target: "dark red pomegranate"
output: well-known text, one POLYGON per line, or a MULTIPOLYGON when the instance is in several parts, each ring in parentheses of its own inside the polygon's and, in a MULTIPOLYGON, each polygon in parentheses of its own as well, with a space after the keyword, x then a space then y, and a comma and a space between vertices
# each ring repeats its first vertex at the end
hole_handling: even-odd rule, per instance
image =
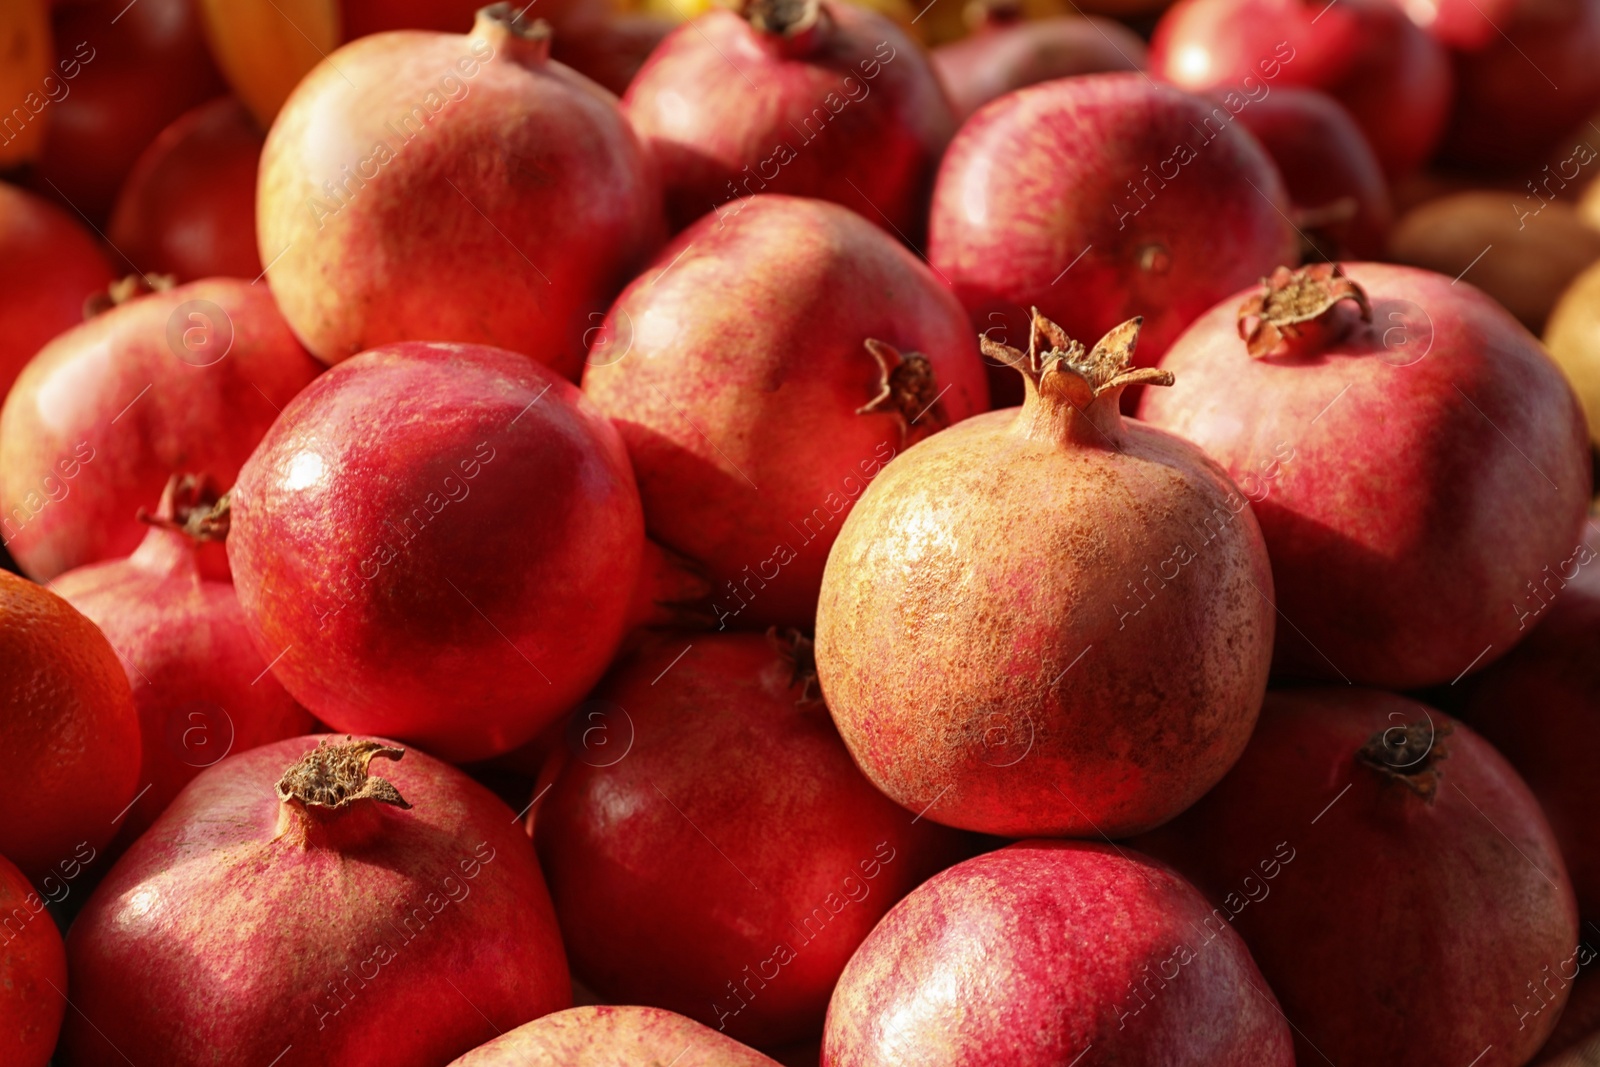
POLYGON ((561 29, 552 39, 552 56, 619 96, 623 94, 650 54, 673 29, 676 23, 652 14, 621 12, 561 29))
POLYGON ((84 1067, 120 1060, 171 1067, 211 1067, 222 1048, 233 1061, 378 1067, 436 1067, 501 1032, 571 1004, 565 960, 542 875, 511 810, 465 775, 423 753, 364 738, 301 737, 238 754, 201 773, 112 870, 72 926, 67 943, 74 1010, 64 1028, 57 1064, 84 1067))
POLYGON ((583 391, 615 421, 630 451, 651 535, 701 565, 713 579, 717 627, 811 626, 825 559, 844 515, 886 463, 911 442, 988 407, 983 369, 967 317, 935 276, 895 240, 846 209, 816 200, 762 195, 701 222, 678 237, 621 297, 593 334, 583 391))
POLYGON ((941 165, 930 228, 929 262, 953 287, 979 329, 995 342, 1021 346, 1029 335, 1028 308, 1035 307, 1075 337, 1097 338, 1132 316, 1144 317, 1140 361, 1152 364, 1185 326, 1218 299, 1295 256, 1297 245, 1284 186, 1265 150, 1224 108, 1132 73, 1091 75, 1035 85, 1000 98, 964 124, 941 165))
POLYGON ((1581 410, 1560 371, 1520 323, 1469 284, 1414 268, 1374 264, 1288 269, 1214 307, 1175 344, 1161 364, 1178 378, 1174 390, 1145 394, 1139 416, 1191 440, 1222 464, 1252 503, 1271 555, 1279 607, 1275 673, 1402 689, 1450 681, 1500 658, 1524 635, 1508 604, 1521 602, 1529 582, 1572 554, 1585 520, 1591 488, 1588 437, 1581 410))
POLYGON ((549 26, 522 19, 508 3, 483 8, 470 34, 412 33, 379 34, 344 45, 299 83, 274 122, 262 155, 257 201, 259 252, 282 312, 313 353, 329 364, 390 341, 424 340, 493 345, 520 351, 576 379, 587 330, 663 239, 659 191, 644 152, 608 92, 549 57, 549 26))
POLYGON ((542 1059, 569 1067, 619 1067, 634 1064, 660 1064, 675 1067, 777 1067, 775 1061, 686 1017, 656 1008, 633 1006, 580 1006, 551 1014, 507 1033, 454 1061, 449 1067, 525 1067, 542 1059))
POLYGON ((1028 1067, 1046 1064, 1104 1067, 1117 1064, 1161 1064, 1165 1067, 1209 1067, 1220 1064, 1292 1067, 1291 1038, 1274 998, 1236 933, 1212 921, 1202 894, 1166 867, 1130 850, 1099 843, 1032 840, 968 860, 929 880, 893 909, 850 961, 829 1005, 822 1062, 825 1067, 1028 1067))
POLYGON ((228 95, 191 110, 172 123, 145 149, 119 193, 107 234, 109 241, 141 271, 171 274, 182 282, 216 275, 257 279, 263 269, 256 250, 255 217, 256 173, 264 136, 245 106, 236 98, 228 95))
POLYGON ((1235 769, 1188 813, 1134 844, 1176 867, 1199 886, 1213 906, 1203 921, 1208 928, 1232 926, 1242 936, 1294 1027, 1299 1064, 1451 1064, 1512 1067, 1526 1063, 1553 1027, 1566 991, 1551 1009, 1524 1019, 1517 1008, 1548 972, 1573 956, 1579 933, 1571 887, 1554 838, 1526 784, 1490 745, 1446 715, 1403 697, 1371 690, 1343 688, 1269 693, 1256 733, 1235 769))
POLYGON ((1232 765, 1248 739, 1267 680, 1274 613, 1267 551, 1247 502, 1217 465, 1188 442, 1119 414, 1119 394, 1129 384, 1172 385, 1171 373, 1131 367, 1138 321, 1127 322, 1088 351, 1040 316, 1026 354, 986 341, 985 351, 1021 371, 1028 393, 1021 409, 989 412, 919 444, 889 465, 858 501, 830 553, 817 613, 816 656, 822 691, 851 753, 872 783, 913 812, 950 825, 1007 836, 1125 835, 1159 825, 1193 803, 1232 765))
POLYGON ((1482 49, 1500 36, 1499 26, 1509 23, 1524 0, 1400 0, 1398 5, 1411 16, 1414 22, 1447 47, 1468 51, 1482 49))
POLYGON ((1443 132, 1452 96, 1453 81, 1446 51, 1404 15, 1397 4, 1384 0, 1343 0, 1331 5, 1321 0, 1178 0, 1162 17, 1151 41, 1150 68, 1160 77, 1190 91, 1230 91, 1245 100, 1261 99, 1277 87, 1296 86, 1320 89, 1340 100, 1363 130, 1386 173, 1392 180, 1409 174, 1430 158, 1443 132))
POLYGON ((67 1005, 68 980, 65 954, 60 934, 42 899, 19 869, 0 855, 0 914, 5 918, 0 930, 0 1055, 10 1067, 48 1067, 67 1005))
POLYGON ((723 205, 765 192, 815 197, 842 204, 905 238, 920 232, 935 166, 956 125, 950 106, 924 52, 891 19, 853 4, 823 0, 750 0, 742 14, 715 8, 676 29, 659 45, 627 89, 623 110, 660 167, 670 219, 677 229, 723 205))
POLYGON ((265 287, 234 279, 211 279, 131 298, 54 339, 22 372, 0 412, 0 535, 17 562, 33 578, 44 581, 74 567, 130 554, 148 532, 136 514, 158 498, 172 474, 201 469, 227 485, 280 410, 321 368, 296 341, 265 287))

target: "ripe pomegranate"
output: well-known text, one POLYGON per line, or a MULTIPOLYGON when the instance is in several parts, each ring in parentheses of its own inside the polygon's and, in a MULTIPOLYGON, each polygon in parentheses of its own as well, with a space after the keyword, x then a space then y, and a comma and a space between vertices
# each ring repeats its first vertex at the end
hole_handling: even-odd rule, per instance
POLYGON ((527 21, 502 2, 481 10, 470 34, 379 34, 344 45, 298 84, 271 127, 262 156, 257 203, 260 254, 274 295, 296 332, 316 356, 330 364, 386 342, 416 340, 481 343, 518 350, 574 378, 581 367, 584 330, 661 242, 659 193, 647 160, 610 94, 549 57, 549 27, 527 21))
POLYGON ((1444 48, 1417 27, 1390 0, 1344 0, 1332 6, 1310 0, 1180 0, 1164 13, 1153 34, 1149 66, 1158 76, 1191 91, 1230 90, 1252 100, 1282 86, 1321 88, 1345 106, 1365 133, 1389 178, 1408 175, 1433 155, 1448 118, 1453 88, 1449 60, 1444 48))
POLYGON ((139 713, 143 756, 139 782, 146 787, 118 829, 123 840, 130 842, 145 831, 193 777, 230 753, 313 731, 315 720, 286 693, 251 640, 229 577, 220 531, 209 527, 204 520, 217 499, 216 488, 204 478, 173 476, 144 541, 131 556, 68 571, 51 588, 101 629, 121 660, 139 713))
POLYGON ((116 823, 134 798, 140 764, 139 720, 117 656, 95 625, 54 593, 8 573, 0 572, 0 727, 0 808, 7 816, 0 824, 0 852, 36 882, 81 860, 85 862, 116 833, 116 823))
POLYGON ((397 736, 453 761, 481 759, 516 748, 573 705, 600 677, 625 631, 644 563, 643 520, 626 453, 613 427, 574 387, 523 355, 482 346, 405 342, 369 351, 324 375, 287 407, 243 468, 230 495, 231 525, 226 544, 238 595, 253 637, 286 689, 318 718, 339 729, 397 736))
POLYGON ((564 29, 552 40, 552 57, 620 96, 637 74, 648 56, 673 29, 675 22, 652 14, 621 12, 564 29))
POLYGON ((255 196, 256 172, 264 136, 240 100, 228 95, 193 109, 172 123, 145 149, 119 193, 108 231, 108 240, 142 271, 170 274, 183 281, 219 275, 255 279, 263 272, 255 240, 255 196))
POLYGON ((79 1067, 120 1059, 172 1067, 211 1066, 221 1048, 236 1062, 334 1064, 350 1067, 436 1067, 496 1034, 571 1004, 565 960, 542 876, 511 811, 482 787, 439 760, 374 739, 301 737, 243 752, 201 773, 114 867, 71 927, 67 941, 74 1010, 63 1029, 58 1064, 79 1067))
POLYGON ((764 192, 815 197, 843 204, 874 223, 906 236, 919 233, 937 160, 955 129, 955 117, 924 52, 891 19, 853 4, 814 0, 749 0, 742 14, 716 8, 675 29, 652 53, 624 96, 623 110, 660 166, 670 219, 675 230, 726 203, 764 192))
POLYGON ((1207 1067, 1221 1063, 1292 1067, 1291 1038, 1274 998, 1236 933, 1212 921, 1201 893, 1163 865, 1112 844, 1037 840, 1019 842, 960 864, 929 880, 894 908, 851 959, 829 1005, 823 1052, 823 1067, 1029 1067, 1046 1064, 1161 1064, 1165 1067, 1207 1067))
POLYGON ((1498 27, 1512 19, 1523 0, 1400 0, 1399 5, 1416 23, 1442 44, 1450 48, 1471 51, 1481 49, 1499 36, 1498 27))
POLYGON ((573 720, 579 743, 551 773, 553 784, 535 814, 535 838, 576 976, 606 1000, 670 1008, 748 1043, 769 1046, 802 1039, 820 1030, 830 992, 853 951, 889 908, 924 879, 961 855, 963 837, 925 819, 918 824, 861 778, 816 696, 809 641, 792 633, 784 642, 749 633, 665 639, 617 668, 573 720))
POLYGON ((1013 837, 1103 834, 1119 837, 1158 825, 1190 805, 1220 778, 1246 745, 1266 683, 1273 621, 1272 580, 1265 546, 1248 504, 1217 465, 1189 443, 1120 415, 1119 394, 1128 384, 1172 385, 1170 372, 1131 368, 1139 321, 1126 322, 1089 351, 1039 315, 1026 354, 986 340, 985 351, 1023 373, 1027 394, 1021 410, 990 412, 920 444, 889 466, 858 502, 829 555, 817 616, 816 657, 822 689, 850 752, 872 782, 906 808, 950 825, 1013 837))
POLYGON ((1133 315, 1144 316, 1142 360, 1152 364, 1185 326, 1220 297, 1295 256, 1296 238, 1283 185, 1270 159, 1252 135, 1230 121, 1228 110, 1133 73, 1092 75, 1049 82, 1010 93, 972 117, 956 137, 940 169, 930 229, 929 263, 951 284, 980 329, 996 343, 1018 344, 1030 331, 1026 308, 1036 307, 1073 336, 1099 337, 1133 315))
POLYGON ((503 1035, 451 1063, 450 1067, 524 1067, 541 1059, 571 1067, 616 1067, 626 1064, 657 1063, 674 1067, 776 1067, 775 1061, 688 1018, 657 1008, 633 1006, 580 1006, 551 1014, 503 1035))
POLYGON ((25 876, 10 862, 0 855, 0 914, 5 917, 0 930, 0 1055, 10 1067, 47 1067, 54 1050, 66 1005, 67 979, 66 958, 60 934, 43 901, 25 876))
POLYGON ((811 626, 826 556, 843 516, 886 462, 910 442, 988 407, 984 373, 966 315, 933 274, 894 240, 846 209, 815 200, 762 195, 686 231, 626 290, 594 334, 583 390, 617 424, 632 457, 651 535, 706 568, 716 589, 712 608, 719 627, 811 626))
POLYGON ((1294 1027, 1299 1064, 1451 1064, 1511 1067, 1527 1063, 1553 1027, 1567 990, 1548 1011, 1533 993, 1545 976, 1573 955, 1579 932, 1572 891, 1555 841, 1530 791, 1492 747, 1444 714, 1402 697, 1372 690, 1344 688, 1269 692, 1256 733, 1235 769, 1193 809, 1135 845, 1175 866, 1217 904, 1204 921, 1210 926, 1232 925, 1243 938, 1294 1027))
POLYGON ((1568 385, 1534 339, 1501 308, 1469 285, 1414 268, 1376 264, 1320 265, 1295 272, 1283 268, 1263 285, 1217 305, 1191 328, 1162 361, 1181 383, 1168 394, 1147 393, 1140 418, 1192 440, 1223 465, 1252 503, 1271 555, 1279 608, 1275 673, 1402 689, 1450 681, 1501 656, 1523 636, 1508 607, 1545 566, 1567 558, 1580 537, 1591 488, 1585 421, 1568 385))
POLYGON ((0 411, 0 536, 20 565, 33 578, 47 581, 66 570, 132 553, 146 534, 137 511, 158 498, 172 474, 202 468, 227 485, 283 405, 313 379, 320 367, 297 342, 264 287, 233 279, 211 279, 132 298, 50 341, 22 372, 0 411))

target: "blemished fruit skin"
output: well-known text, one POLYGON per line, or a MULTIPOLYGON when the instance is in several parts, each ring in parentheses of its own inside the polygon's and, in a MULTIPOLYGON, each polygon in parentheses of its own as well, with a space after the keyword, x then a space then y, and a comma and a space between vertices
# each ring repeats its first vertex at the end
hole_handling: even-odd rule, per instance
POLYGON ((645 550, 642 514, 627 455, 612 424, 575 387, 524 355, 484 346, 408 342, 383 346, 341 363, 288 405, 243 469, 231 494, 231 526, 226 541, 234 582, 254 641, 290 694, 326 724, 349 732, 385 732, 452 761, 485 759, 529 741, 598 681, 624 633, 645 550))
POLYGON ((147 531, 136 515, 156 502, 172 474, 202 469, 227 486, 283 406, 322 370, 293 336, 267 291, 244 280, 218 278, 142 295, 93 317, 54 339, 23 370, 0 411, 0 537, 25 573, 41 582, 85 564, 126 556, 135 550, 147 531))
POLYGON ((965 835, 911 816, 876 791, 857 771, 804 672, 809 643, 791 634, 786 644, 756 633, 668 638, 613 671, 578 715, 586 727, 569 755, 545 773, 554 784, 535 808, 535 837, 576 975, 609 1002, 648 1004, 677 1011, 740 1041, 769 1048, 818 1033, 831 990, 853 952, 890 906, 930 875, 973 851, 965 835))
POLYGON ((470 35, 399 31, 359 39, 334 52, 296 87, 269 132, 261 161, 257 207, 260 257, 283 313, 314 355, 331 364, 383 343, 416 340, 485 344, 522 352, 574 379, 582 365, 585 332, 665 237, 656 176, 611 94, 548 56, 548 29, 484 10, 470 35))
POLYGON ((1139 417, 1194 442, 1217 460, 1251 500, 1271 555, 1279 612, 1274 674, 1402 689, 1447 683, 1504 655, 1523 635, 1515 605, 1545 569, 1569 558, 1580 544, 1592 482, 1584 416, 1559 370, 1523 326, 1468 283, 1409 267, 1354 262, 1340 269, 1366 295, 1372 321, 1364 323, 1353 300, 1340 302, 1279 353, 1253 358, 1240 332, 1241 303, 1270 289, 1264 285, 1226 299, 1195 323, 1161 362, 1178 380, 1173 389, 1146 391, 1139 417))
POLYGON ((789 32, 756 28, 745 14, 715 8, 675 29, 658 46, 627 88, 622 109, 660 168, 670 221, 677 230, 724 204, 763 192, 820 198, 845 205, 884 230, 914 239, 922 230, 934 169, 956 126, 950 105, 923 49, 889 18, 852 4, 810 0, 818 9, 813 23, 789 32))
POLYGON ((1113 19, 1064 15, 1017 21, 993 16, 968 36, 933 49, 931 60, 951 99, 957 117, 963 120, 983 105, 1015 89, 1058 78, 1099 72, 1143 70, 1147 51, 1142 38, 1113 19))
POLYGON ((58 1063, 65 1067, 89 1067, 121 1060, 178 1067, 212 1067, 223 1049, 229 1061, 341 1064, 357 1067, 435 1067, 512 1027, 571 1005, 570 986, 558 932, 538 865, 509 808, 467 776, 417 750, 382 749, 387 758, 369 769, 389 785, 377 793, 370 777, 338 802, 330 790, 314 805, 283 799, 282 776, 321 743, 349 741, 326 736, 289 739, 234 756, 201 773, 111 871, 74 922, 66 942, 75 1010, 64 1028, 58 1063))
POLYGON ((1235 769, 1188 813, 1132 844, 1170 864, 1195 883, 1243 938, 1294 1028, 1298 1062, 1436 1067, 1472 1063, 1501 1067, 1526 1064, 1552 1029, 1569 990, 1553 977, 1566 960, 1569 978, 1580 932, 1570 884, 1554 837, 1527 785, 1487 742, 1441 712, 1388 692, 1343 687, 1269 692, 1256 734, 1235 769), (1556 1000, 1548 1004, 1534 990, 1547 990, 1556 1000))
POLYGON ((702 566, 713 584, 712 609, 718 629, 811 625, 826 557, 844 515, 889 460, 922 436, 988 408, 984 366, 967 315, 935 275, 890 236, 843 207, 814 200, 762 194, 721 218, 707 217, 677 238, 620 297, 592 341, 583 392, 613 420, 629 448, 651 537, 702 566), (868 340, 891 345, 908 360, 920 353, 931 376, 891 390, 868 340))
POLYGON ((644 1064, 670 1064, 674 1067, 777 1067, 776 1061, 693 1020, 656 1007, 595 1005, 570 1008, 528 1023, 455 1060, 449 1067, 527 1067, 531 1064, 558 1063, 568 1067, 639 1067, 644 1064))
POLYGON ((853 957, 829 1003, 822 1067, 1107 1067, 1129 1063, 1156 1067, 1210 1067, 1221 1063, 1292 1067, 1291 1038, 1275 999, 1236 932, 1215 920, 1201 894, 1162 863, 1113 844, 1029 839, 966 861, 927 881, 890 912, 853 957))
MULTIPOLYGON (((1265 689, 1272 645, 1273 585, 1265 545, 1247 502, 1217 464, 1187 441, 1117 413, 1124 384, 1164 381, 1160 371, 1095 370, 1096 392, 1069 370, 1066 339, 1052 341, 1041 378, 1035 361, 1022 408, 987 413, 934 436, 894 460, 862 495, 830 553, 817 613, 816 658, 821 688, 850 752, 871 782, 912 812, 949 825, 1005 836, 1124 836, 1158 825, 1196 801, 1243 751, 1265 689)), ((1096 347, 1091 362, 1109 347, 1126 368, 1138 324, 1131 321, 1096 347)))
POLYGON ((0 915, 4 915, 4 937, 0 939, 0 1055, 10 1067, 48 1067, 67 1005, 64 996, 68 988, 66 959, 61 935, 39 894, 17 867, 0 855, 0 915))

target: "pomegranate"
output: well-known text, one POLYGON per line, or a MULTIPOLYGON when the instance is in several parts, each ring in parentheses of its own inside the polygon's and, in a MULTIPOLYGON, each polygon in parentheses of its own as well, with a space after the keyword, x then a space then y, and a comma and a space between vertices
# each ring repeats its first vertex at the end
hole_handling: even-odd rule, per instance
POLYGON ((624 292, 594 335, 583 390, 616 422, 632 458, 651 535, 706 568, 715 586, 714 612, 718 627, 811 626, 826 556, 843 517, 884 464, 909 443, 988 406, 983 367, 963 310, 928 269, 895 241, 848 210, 816 200, 761 195, 687 230, 624 292))
POLYGON ((263 136, 247 109, 236 97, 223 97, 189 111, 164 130, 143 152, 119 193, 108 231, 108 240, 143 271, 170 274, 183 281, 219 275, 255 279, 263 272, 255 241, 255 183, 263 136))
POLYGON ((839 203, 905 237, 920 232, 935 166, 956 125, 950 107, 924 52, 890 19, 852 4, 815 0, 748 0, 742 14, 715 8, 672 31, 650 56, 623 98, 624 112, 660 166, 670 221, 676 229, 726 203, 764 192, 815 197, 839 203))
POLYGON ((201 468, 226 485, 284 404, 321 369, 298 344, 264 287, 233 279, 211 279, 131 298, 54 339, 23 370, 0 412, 0 536, 23 569, 37 580, 48 580, 69 569, 130 554, 146 535, 137 510, 158 498, 172 474, 201 468))
POLYGON ((1232 926, 1242 936, 1294 1027, 1299 1064, 1450 1064, 1510 1067, 1527 1063, 1553 1027, 1567 990, 1550 1006, 1533 995, 1544 979, 1572 957, 1579 932, 1572 891, 1555 841, 1532 795, 1505 760, 1478 736, 1440 712, 1400 696, 1371 690, 1344 688, 1269 693, 1256 733, 1235 769, 1192 810, 1136 844, 1192 879, 1216 906, 1203 921, 1210 927, 1232 926))
POLYGON ((208 528, 205 518, 218 495, 205 479, 173 476, 144 541, 131 556, 68 571, 51 588, 101 629, 121 660, 138 709, 142 739, 141 794, 119 828, 121 838, 129 842, 144 832, 196 774, 229 754, 313 731, 315 720, 285 692, 251 641, 229 577, 220 531, 208 528))
POLYGON ((574 753, 550 771, 552 785, 535 814, 535 838, 576 976, 606 1000, 670 1008, 742 1041, 771 1047, 820 1031, 830 991, 852 953, 889 908, 928 876, 961 856, 962 836, 929 821, 915 822, 860 776, 816 696, 809 641, 791 632, 786 640, 743 634, 668 638, 615 669, 573 719, 574 753))
POLYGON ((652 14, 622 12, 565 29, 552 40, 552 57, 620 96, 636 75, 648 56, 674 27, 674 22, 652 14))
POLYGON ((130 1062, 186 1067, 214 1064, 219 1049, 238 1062, 388 1067, 435 1067, 503 1031, 571 1004, 565 960, 542 875, 511 811, 464 774, 418 751, 407 752, 380 740, 301 737, 240 753, 202 772, 114 867, 72 926, 67 941, 74 1010, 63 1029, 59 1065, 85 1067, 127 1057, 130 1062))
POLYGON ((135 794, 140 764, 140 723, 117 656, 95 625, 54 593, 8 573, 0 572, 0 709, 0 808, 7 816, 0 824, 0 853, 37 883, 92 861, 97 850, 109 842, 135 794))
POLYGON ((1470 51, 1481 49, 1499 37, 1498 27, 1512 19, 1523 0, 1397 0, 1398 5, 1421 27, 1437 40, 1449 48, 1470 51))
POLYGON ((879 924, 847 966, 829 1005, 823 1052, 824 1067, 1034 1067, 1040 1065, 1161 1064, 1165 1067, 1208 1067, 1222 1063, 1292 1067, 1291 1037, 1274 998, 1235 931, 1213 922, 1201 894, 1165 866, 1113 844, 1036 840, 1019 842, 955 866, 915 890, 879 924))
POLYGON ((1389 178, 1404 177, 1430 158, 1443 133, 1452 98, 1453 83, 1447 52, 1387 0, 1342 0, 1333 6, 1317 0, 1180 0, 1163 15, 1151 40, 1150 67, 1157 75, 1191 91, 1231 90, 1252 100, 1282 86, 1320 88, 1343 103, 1364 132, 1389 178))
POLYGON ((501 1036, 455 1061, 449 1067, 524 1067, 541 1059, 571 1067, 615 1067, 625 1064, 657 1063, 674 1067, 776 1067, 773 1060, 688 1018, 658 1008, 631 1006, 579 1006, 548 1015, 501 1036))
POLYGON ((954 288, 979 328, 995 342, 1013 344, 1029 335, 1027 308, 1036 307, 1074 336, 1099 337, 1133 315, 1144 316, 1142 361, 1152 364, 1186 325, 1221 297, 1296 255, 1286 193, 1272 161, 1251 134, 1231 122, 1228 110, 1132 73, 1090 75, 1036 85, 1007 95, 983 109, 963 126, 941 165, 930 224, 929 262, 954 288))
POLYGON ((0 916, 5 916, 0 931, 0 1051, 9 1067, 48 1067, 66 1007, 67 977, 66 960, 61 936, 42 899, 17 867, 0 855, 0 916))
POLYGON ((260 255, 282 312, 313 354, 330 364, 386 342, 416 340, 481 343, 518 350, 575 378, 581 366, 584 330, 660 243, 662 230, 658 189, 645 155, 609 93, 549 57, 549 27, 527 21, 504 2, 483 9, 469 35, 409 32, 364 37, 336 51, 295 87, 268 135, 261 162, 257 206, 260 255))
POLYGON ((1279 609, 1274 672, 1400 689, 1450 681, 1501 656, 1523 636, 1507 604, 1518 601, 1544 566, 1566 559, 1579 539, 1591 489, 1585 421, 1568 385, 1534 339, 1506 312, 1468 284, 1412 268, 1377 264, 1321 265, 1299 271, 1279 270, 1262 286, 1221 303, 1199 320, 1162 361, 1181 383, 1168 394, 1147 393, 1140 417, 1192 440, 1221 463, 1251 501, 1271 555, 1279 609))
POLYGON ((920 444, 889 466, 861 497, 830 553, 817 613, 816 657, 821 686, 845 742, 870 781, 908 809, 946 824, 1013 837, 1134 833, 1160 824, 1193 803, 1231 767, 1249 736, 1266 683, 1273 625, 1272 577, 1260 531, 1246 501, 1218 466, 1191 444, 1120 415, 1119 394, 1129 383, 1172 384, 1170 372, 1131 368, 1138 320, 1117 327, 1089 352, 1039 315, 1026 353, 985 340, 985 351, 1021 371, 1028 393, 1021 409, 988 413, 920 444))

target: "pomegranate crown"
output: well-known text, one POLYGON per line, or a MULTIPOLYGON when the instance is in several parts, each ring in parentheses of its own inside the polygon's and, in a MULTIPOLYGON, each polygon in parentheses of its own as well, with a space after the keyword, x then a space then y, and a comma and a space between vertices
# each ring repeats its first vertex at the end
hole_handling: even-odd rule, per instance
POLYGON ((863 344, 877 363, 880 371, 879 391, 868 403, 856 409, 857 414, 889 414, 898 419, 902 445, 914 443, 950 425, 950 418, 941 401, 943 391, 939 388, 932 362, 919 352, 903 352, 888 343, 869 338, 863 344))
POLYGON ((355 740, 348 734, 342 742, 323 741, 288 768, 277 784, 276 790, 279 801, 295 803, 305 808, 343 809, 367 799, 405 809, 411 808, 391 781, 368 774, 371 760, 378 756, 397 761, 403 757, 405 749, 388 746, 373 740, 355 740))
POLYGON ((1357 758, 1362 764, 1384 776, 1386 780, 1399 782, 1431 804, 1437 793, 1443 772, 1438 764, 1448 757, 1448 748, 1441 742, 1454 731, 1449 721, 1437 724, 1424 712, 1424 719, 1379 731, 1373 734, 1358 753, 1357 758))
POLYGON ((798 35, 818 22, 820 15, 820 0, 744 0, 741 10, 744 18, 758 31, 789 36, 798 35))
POLYGON ((980 334, 980 346, 985 355, 1017 369, 1042 395, 1057 395, 1079 406, 1085 406, 1097 397, 1133 384, 1172 385, 1175 377, 1169 370, 1133 367, 1133 357, 1143 317, 1131 318, 1109 331, 1088 351, 1082 343, 1070 338, 1060 326, 1043 316, 1035 306, 1032 310, 1029 345, 1026 353, 980 334))
POLYGON ((135 516, 143 523, 179 533, 199 542, 224 541, 230 527, 231 508, 229 494, 218 492, 215 482, 207 474, 173 474, 169 480, 155 515, 141 507, 135 516))
POLYGON ((774 626, 767 631, 767 642, 791 668, 789 687, 800 691, 795 704, 802 706, 820 703, 822 699, 816 668, 813 640, 800 630, 795 628, 780 629, 774 626))
POLYGON ((1311 332, 1310 324, 1318 323, 1341 301, 1348 299, 1356 303, 1362 322, 1372 322, 1372 309, 1365 291, 1345 274, 1336 263, 1318 263, 1297 269, 1279 266, 1270 277, 1262 279, 1262 288, 1241 303, 1238 314, 1238 330, 1250 356, 1258 359, 1287 353, 1297 341, 1311 332))

